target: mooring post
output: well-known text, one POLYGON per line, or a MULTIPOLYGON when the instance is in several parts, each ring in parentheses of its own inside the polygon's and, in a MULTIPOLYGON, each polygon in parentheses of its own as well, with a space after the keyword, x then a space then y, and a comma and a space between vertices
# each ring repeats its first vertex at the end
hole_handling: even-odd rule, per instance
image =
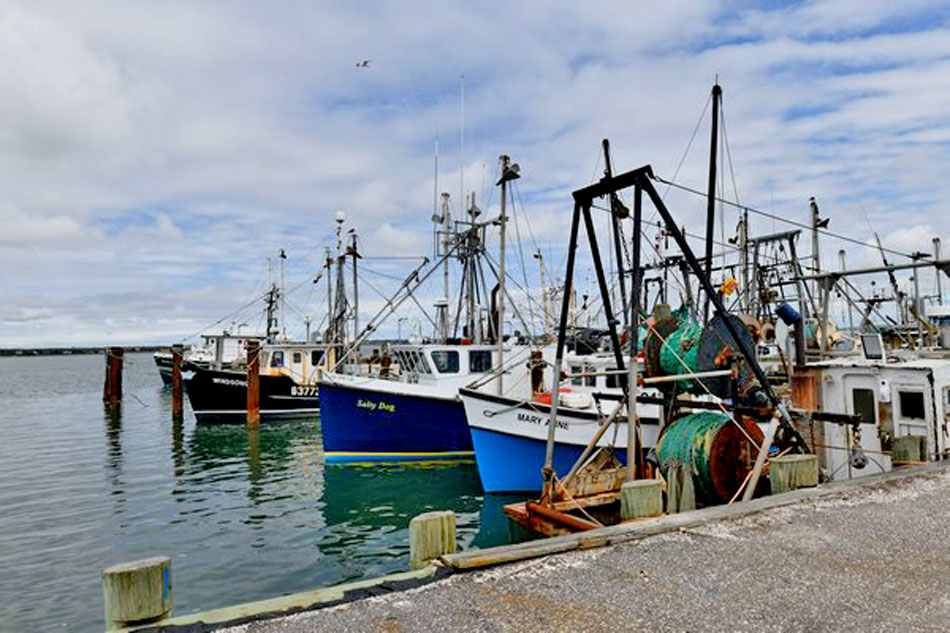
POLYGON ((678 512, 680 493, 680 487, 678 482, 679 476, 678 477, 679 469, 675 467, 669 467, 665 474, 667 485, 667 497, 666 510, 667 514, 673 514, 678 512))
POLYGON ((790 491, 800 488, 817 486, 819 482, 819 468, 817 455, 790 454, 779 457, 775 457, 770 460, 770 481, 773 494, 790 491))
POLYGON ((682 478, 678 511, 681 512, 696 510, 695 486, 693 477, 692 468, 688 466, 683 466, 680 470, 682 478))
POLYGON ((621 486, 620 496, 621 508, 621 520, 627 520, 639 518, 659 516, 663 511, 662 486, 660 480, 650 479, 639 479, 631 481, 625 481, 621 486))
POLYGON ((454 511, 432 511, 415 516, 410 522, 409 527, 410 551, 410 569, 418 569, 426 566, 430 560, 456 551, 456 517, 454 511))
POLYGON ((183 414, 182 382, 181 369, 184 348, 180 343, 172 346, 171 352, 172 354, 172 414, 173 418, 181 418, 183 414))
POLYGON ((132 623, 145 623, 159 619, 169 614, 173 607, 171 569, 171 563, 169 557, 155 557, 117 565, 104 569, 101 574, 104 600, 105 619, 107 630, 121 629, 132 623))
POLYGON ((252 339, 246 342, 247 356, 247 413, 246 422, 248 427, 259 427, 260 419, 260 342, 252 339))
POLYGON ((112 406, 116 406, 122 398, 122 376, 124 349, 121 347, 106 347, 106 366, 103 399, 104 402, 112 406))

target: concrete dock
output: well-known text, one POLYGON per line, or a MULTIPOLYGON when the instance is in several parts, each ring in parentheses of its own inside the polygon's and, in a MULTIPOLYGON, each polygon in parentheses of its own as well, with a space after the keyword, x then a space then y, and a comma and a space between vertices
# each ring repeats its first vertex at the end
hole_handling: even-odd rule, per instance
POLYGON ((379 631, 389 633, 419 631, 605 631, 632 630, 685 631, 946 631, 950 626, 950 469, 930 466, 909 476, 892 475, 796 498, 795 502, 734 519, 720 512, 687 527, 602 548, 569 552, 450 576, 413 589, 224 629, 230 633, 379 631))

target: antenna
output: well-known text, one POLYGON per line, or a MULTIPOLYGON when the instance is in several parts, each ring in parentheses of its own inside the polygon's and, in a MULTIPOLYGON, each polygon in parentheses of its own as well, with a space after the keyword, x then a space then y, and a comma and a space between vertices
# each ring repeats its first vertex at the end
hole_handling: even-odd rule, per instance
POLYGON ((464 74, 460 76, 460 144, 459 151, 460 173, 460 193, 459 198, 460 204, 464 204, 465 197, 464 184, 464 177, 465 169, 464 165, 465 139, 465 78, 464 74))

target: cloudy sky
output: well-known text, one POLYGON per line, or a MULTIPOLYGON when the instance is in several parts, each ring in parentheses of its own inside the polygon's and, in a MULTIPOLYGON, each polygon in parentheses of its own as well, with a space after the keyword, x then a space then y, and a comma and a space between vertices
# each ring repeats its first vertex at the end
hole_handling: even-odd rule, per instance
MULTIPOLYGON (((709 122, 702 122, 690 152, 686 151, 717 75, 722 87, 731 166, 724 193, 781 217, 808 221, 808 196, 816 196, 833 230, 865 242, 878 230, 888 247, 904 252, 931 248, 931 237, 950 235, 946 203, 950 198, 950 8, 946 3, 837 0, 830 2, 663 2, 641 10, 626 2, 180 2, 0 1, 0 347, 57 344, 174 342, 222 319, 257 324, 255 310, 229 315, 261 293, 268 281, 268 260, 285 248, 288 287, 314 273, 332 237, 333 214, 343 209, 369 255, 414 255, 430 251, 434 144, 440 143, 440 187, 459 200, 459 166, 464 166, 465 184, 489 213, 499 196, 491 191, 499 154, 508 153, 523 167, 517 197, 527 251, 541 248, 555 274, 562 261, 571 190, 601 176, 600 139, 610 138, 617 171, 651 163, 656 172, 703 189, 709 122), (460 86, 465 77, 465 148, 460 152, 460 86)), ((323 281, 292 294, 291 333, 304 315, 322 318, 323 281)), ((682 222, 699 234, 704 202, 673 192, 668 200, 682 222)), ((366 262, 382 292, 413 266, 408 260, 366 262)), ((873 249, 827 239, 822 246, 826 263, 844 246, 853 265, 878 263, 873 249)), ((778 221, 755 217, 752 233, 789 228, 778 221)), ((371 293, 364 299, 365 319, 380 302, 371 293)), ((736 214, 726 210, 726 234, 733 231, 736 214)))

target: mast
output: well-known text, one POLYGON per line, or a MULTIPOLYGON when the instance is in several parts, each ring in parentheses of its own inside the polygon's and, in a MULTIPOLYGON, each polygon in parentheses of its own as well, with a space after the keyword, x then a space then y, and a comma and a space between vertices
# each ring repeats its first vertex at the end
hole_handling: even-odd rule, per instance
POLYGON ((460 107, 459 114, 460 118, 459 125, 460 130, 459 159, 460 183, 459 200, 462 205, 466 199, 464 185, 464 154, 465 148, 464 144, 465 138, 465 75, 460 75, 460 107))
POLYGON ((325 342, 329 342, 334 338, 333 329, 333 290, 332 267, 333 261, 330 252, 330 247, 325 248, 325 262, 327 285, 327 328, 325 336, 325 342))
POLYGON ((520 177, 519 173, 520 169, 517 164, 510 164, 510 156, 502 154, 500 158, 500 168, 501 176, 497 184, 501 185, 500 232, 499 288, 497 311, 497 318, 495 332, 497 347, 496 371, 497 375, 497 392, 500 396, 503 392, 503 357, 505 297, 505 275, 506 225, 507 219, 506 210, 508 183, 520 177))
MULTIPOLYGON (((939 269, 936 274, 936 284, 938 305, 943 305, 943 299, 941 277, 939 269)), ((933 237, 934 257, 934 261, 940 261, 940 253, 941 241, 939 237, 933 237)))
POLYGON ((284 249, 280 249, 279 255, 280 263, 280 311, 279 311, 281 338, 286 341, 286 314, 285 291, 285 276, 284 263, 287 257, 284 249))
POLYGON ((280 295, 276 283, 272 285, 266 296, 266 319, 267 323, 265 335, 266 335, 266 342, 271 343, 275 342, 277 332, 276 323, 275 312, 280 295))
POLYGON ((740 216, 740 228, 738 237, 741 257, 740 274, 740 286, 741 290, 739 295, 742 299, 741 305, 744 312, 750 312, 752 299, 749 293, 749 286, 750 282, 748 269, 749 265, 748 238, 748 211, 744 208, 740 216))
POLYGON ((337 339, 337 343, 341 344, 345 342, 346 333, 345 320, 347 305, 346 291, 344 282, 345 268, 345 257, 343 249, 343 234, 342 230, 345 219, 345 213, 337 210, 335 219, 336 223, 336 258, 337 271, 336 294, 334 320, 334 333, 337 339))
POLYGON ((482 335, 481 320, 478 311, 476 299, 477 285, 476 259, 479 249, 479 234, 476 219, 481 212, 475 204, 475 192, 471 196, 471 201, 468 211, 470 223, 463 246, 462 254, 464 261, 468 338, 477 343, 482 343, 482 335))
POLYGON ((442 318, 440 322, 440 330, 439 335, 443 343, 447 341, 449 333, 449 327, 448 300, 450 289, 450 272, 449 259, 447 255, 449 251, 451 238, 450 232, 451 222, 451 216, 448 193, 442 193, 442 213, 441 217, 442 227, 442 255, 445 256, 443 267, 443 297, 445 300, 445 306, 442 310, 442 318))
MULTIPOLYGON (((624 263, 622 251, 619 220, 629 216, 629 212, 624 206, 615 192, 610 195, 610 213, 617 269, 619 276, 619 287, 622 307, 620 311, 626 319, 628 311, 627 295, 624 280, 624 263)), ((612 178, 612 169, 609 140, 604 138, 602 142, 605 162, 604 176, 608 179, 612 178)))
MULTIPOLYGON (((712 88, 712 115, 709 168, 705 244, 705 276, 710 279, 712 260, 714 233, 717 158, 719 119, 719 111, 722 95, 722 90, 717 81, 712 88)), ((707 294, 704 304, 703 317, 704 324, 708 321, 710 298, 707 294)))
POLYGON ((357 265, 358 254, 357 245, 357 232, 352 228, 350 231, 351 239, 350 253, 352 257, 353 291, 353 321, 354 341, 359 337, 359 315, 358 292, 357 265))
MULTIPOLYGON (((819 209, 815 199, 812 195, 809 200, 810 204, 812 229, 812 245, 813 273, 817 275, 821 273, 821 263, 819 249, 819 235, 818 231, 821 225, 821 221, 819 217, 819 209)), ((816 282, 814 292, 817 294, 819 290, 818 282, 816 282)))

